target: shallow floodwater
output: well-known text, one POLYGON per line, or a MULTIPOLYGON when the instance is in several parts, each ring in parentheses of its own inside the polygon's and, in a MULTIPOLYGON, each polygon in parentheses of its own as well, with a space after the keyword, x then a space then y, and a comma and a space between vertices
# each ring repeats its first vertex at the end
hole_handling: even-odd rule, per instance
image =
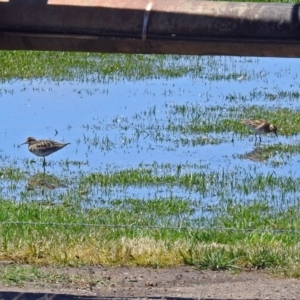
POLYGON ((196 202, 199 209, 192 215, 198 217, 209 210, 199 208, 218 206, 225 199, 233 199, 240 204, 258 200, 270 202, 279 210, 297 202, 299 191, 271 185, 262 188, 248 187, 245 181, 262 176, 269 176, 298 179, 300 174, 298 153, 289 154, 273 152, 268 159, 252 160, 251 151, 267 145, 294 145, 298 143, 298 135, 287 136, 283 134, 280 119, 273 120, 279 129, 277 138, 272 135, 263 136, 261 145, 256 145, 253 133, 236 130, 199 132, 186 129, 195 124, 213 124, 223 118, 239 119, 244 107, 256 106, 270 109, 283 108, 300 111, 299 78, 300 61, 296 59, 214 57, 204 57, 202 71, 197 75, 191 74, 183 77, 134 80, 120 78, 104 81, 93 80, 94 76, 90 74, 90 80, 57 82, 44 79, 32 80, 12 80, 1 84, 0 95, 1 108, 0 151, 1 168, 18 168, 27 175, 27 180, 17 180, 2 176, 0 183, 1 194, 4 199, 29 200, 45 200, 58 203, 67 194, 77 189, 81 178, 92 173, 111 174, 124 170, 144 168, 151 170, 157 176, 180 176, 186 174, 209 174, 219 178, 206 184, 205 191, 193 186, 189 187, 178 185, 116 184, 110 187, 95 185, 88 188, 88 206, 104 206, 113 199, 167 199, 176 197, 196 202), (29 152, 26 145, 18 147, 29 135, 39 139, 50 139, 61 142, 71 142, 69 146, 47 157, 46 173, 56 176, 65 182, 65 187, 52 190, 37 189, 31 192, 26 189, 30 176, 43 171, 42 160, 29 152), (231 112, 231 108, 236 109, 236 117, 231 112))

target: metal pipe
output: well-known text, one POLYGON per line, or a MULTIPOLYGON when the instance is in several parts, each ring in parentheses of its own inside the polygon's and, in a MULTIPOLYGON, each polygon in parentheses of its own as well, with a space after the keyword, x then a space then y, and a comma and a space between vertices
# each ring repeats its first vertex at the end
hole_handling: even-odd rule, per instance
POLYGON ((89 52, 136 53, 187 54, 201 55, 205 54, 222 55, 292 57, 300 57, 300 13, 298 4, 214 2, 194 0, 89 0, 84 1, 80 0, 0 0, 0 49, 17 50, 21 49, 26 50, 78 51, 89 52))

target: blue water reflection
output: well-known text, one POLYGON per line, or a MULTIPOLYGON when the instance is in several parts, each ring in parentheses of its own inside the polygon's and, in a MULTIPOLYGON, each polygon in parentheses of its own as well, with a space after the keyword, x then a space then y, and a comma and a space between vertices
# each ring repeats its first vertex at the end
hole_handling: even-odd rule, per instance
MULTIPOLYGON (((103 172, 108 168, 119 170, 138 167, 139 164, 170 164, 205 165, 205 172, 216 172, 221 169, 234 170, 241 167, 251 172, 258 171, 267 174, 274 171, 274 161, 276 164, 275 172, 282 175, 291 174, 299 177, 298 154, 287 159, 279 156, 274 158, 272 162, 256 162, 238 157, 254 148, 254 136, 241 136, 235 132, 202 134, 198 135, 166 130, 168 120, 181 117, 172 114, 172 106, 190 103, 202 109, 215 106, 223 107, 226 115, 226 109, 246 105, 262 105, 266 107, 284 107, 300 110, 300 104, 297 97, 291 95, 299 91, 300 82, 298 77, 300 61, 296 59, 209 57, 203 57, 202 70, 197 77, 192 74, 179 78, 168 79, 164 78, 135 81, 122 78, 114 81, 96 81, 90 74, 90 80, 58 82, 44 79, 28 80, 14 80, 2 83, 0 98, 1 105, 0 160, 3 167, 19 167, 26 170, 29 176, 41 171, 41 160, 30 153, 26 146, 18 147, 29 135, 39 139, 51 139, 61 142, 71 142, 69 146, 47 157, 47 172, 70 181, 69 188, 74 189, 82 173, 103 172), (192 141, 199 138, 203 139, 204 143, 195 145, 192 141), (206 139, 213 139, 215 143, 205 143, 206 139), (65 164, 66 158, 69 163, 65 164)), ((212 193, 202 198, 197 192, 177 187, 171 191, 163 190, 157 194, 156 188, 130 187, 125 190, 116 188, 107 198, 101 194, 101 188, 96 192, 91 190, 91 195, 97 202, 99 195, 104 199, 129 197, 148 199, 166 194, 201 201, 205 204, 218 202, 212 193)), ((4 178, 0 183, 2 197, 20 200, 27 183, 21 181, 15 186, 4 178)), ((265 144, 279 143, 286 144, 298 143, 298 137, 267 136, 262 139, 265 144)), ((64 193, 64 189, 51 192, 59 200, 59 193, 64 193)), ((246 196, 249 200, 262 194, 246 196)), ((38 199, 37 195, 33 193, 32 198, 38 199)), ((197 171, 190 168, 188 172, 197 171)), ((275 191, 275 195, 281 194, 275 191)))

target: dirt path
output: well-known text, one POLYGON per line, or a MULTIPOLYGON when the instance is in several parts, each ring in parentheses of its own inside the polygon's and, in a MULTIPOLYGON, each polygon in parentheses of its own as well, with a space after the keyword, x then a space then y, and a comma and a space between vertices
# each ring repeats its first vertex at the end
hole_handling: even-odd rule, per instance
POLYGON ((300 299, 300 280, 296 279, 277 279, 270 276, 265 272, 257 271, 245 272, 234 275, 228 272, 201 271, 188 267, 184 267, 165 269, 119 267, 115 268, 93 267, 90 268, 84 267, 82 268, 67 268, 59 269, 41 268, 44 273, 49 269, 49 274, 52 274, 54 280, 43 280, 31 282, 23 282, 21 287, 1 285, 0 299, 13 299, 13 295, 17 295, 17 293, 25 293, 19 299, 38 299, 43 293, 54 294, 66 294, 70 296, 58 295, 51 299, 76 299, 71 295, 85 296, 89 299, 108 297, 124 298, 141 297, 174 297, 206 299, 300 299), (42 294, 26 294, 30 292, 42 294), (8 293, 8 291, 15 291, 16 293, 8 293))

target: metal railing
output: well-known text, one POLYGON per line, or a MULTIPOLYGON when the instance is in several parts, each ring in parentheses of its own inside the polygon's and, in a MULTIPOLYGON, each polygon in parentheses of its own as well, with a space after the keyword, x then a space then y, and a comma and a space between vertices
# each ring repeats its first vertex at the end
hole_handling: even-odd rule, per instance
POLYGON ((66 0, 42 1, 11 0, 0 2, 0 50, 39 50, 93 52, 126 53, 181 54, 204 55, 270 56, 279 57, 300 57, 300 13, 298 4, 217 2, 192 0, 141 0, 131 1, 127 0, 87 1, 66 0))

